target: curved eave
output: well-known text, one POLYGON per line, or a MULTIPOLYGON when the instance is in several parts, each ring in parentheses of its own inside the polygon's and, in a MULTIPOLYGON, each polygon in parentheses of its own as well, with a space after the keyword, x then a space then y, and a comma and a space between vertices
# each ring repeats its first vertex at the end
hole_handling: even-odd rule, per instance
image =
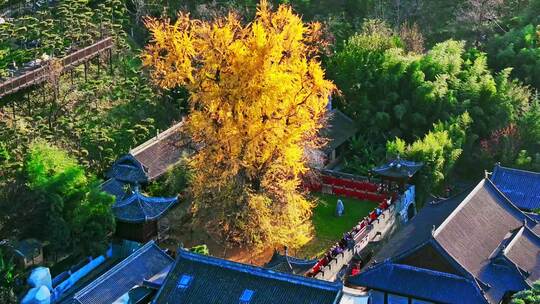
POLYGON ((179 202, 177 197, 165 198, 154 198, 143 196, 142 194, 136 193, 131 196, 127 199, 119 202, 113 206, 113 213, 118 221, 130 223, 140 223, 157 220, 161 217, 174 205, 179 202))

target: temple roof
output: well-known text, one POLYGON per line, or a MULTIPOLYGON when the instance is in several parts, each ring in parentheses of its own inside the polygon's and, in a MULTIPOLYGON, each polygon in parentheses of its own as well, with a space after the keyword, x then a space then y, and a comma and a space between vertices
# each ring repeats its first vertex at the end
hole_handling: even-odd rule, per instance
POLYGON ((478 286, 474 281, 457 275, 420 268, 412 266, 393 263, 388 260, 375 266, 369 268, 360 274, 348 278, 348 283, 358 286, 364 286, 373 289, 388 291, 395 293, 429 301, 436 301, 442 303, 476 303, 488 303, 478 286))
POLYGON ((471 192, 472 187, 454 196, 435 203, 429 203, 424 206, 412 220, 407 223, 391 238, 389 242, 384 245, 375 256, 373 260, 382 261, 396 256, 413 249, 429 241, 433 232, 456 208, 467 196, 471 192))
POLYGON ((503 167, 498 164, 494 168, 493 172, 490 178, 493 183, 518 207, 525 210, 533 210, 540 209, 540 173, 510 168, 503 167))
POLYGON ((528 282, 531 286, 536 280, 540 279, 540 263, 538 262, 540 259, 540 237, 532 231, 526 226, 522 226, 501 253, 522 271, 524 272, 528 282))
POLYGON ((183 121, 174 125, 168 129, 160 133, 155 137, 131 150, 130 153, 145 169, 146 176, 149 181, 151 181, 161 176, 172 166, 180 161, 183 157, 192 153, 191 142, 189 137, 183 129, 184 123, 183 121))
POLYGON ((112 303, 136 286, 142 286, 145 279, 148 279, 159 273, 168 266, 172 264, 174 260, 157 246, 152 240, 134 252, 129 256, 79 291, 73 297, 73 303, 84 304, 108 304, 112 303))
POLYGON ((168 304, 184 303, 197 304, 217 303, 224 304, 236 304, 240 303, 261 304, 273 303, 318 304, 337 303, 341 295, 342 284, 340 282, 334 283, 296 275, 288 274, 254 266, 189 252, 185 250, 179 250, 177 259, 164 284, 153 303, 168 304))
POLYGON ((322 137, 326 138, 330 141, 322 148, 325 153, 329 153, 344 143, 350 138, 354 136, 357 132, 357 129, 355 125, 353 120, 343 113, 337 109, 333 109, 328 112, 328 117, 327 126, 321 130, 322 137))
POLYGON ((172 206, 177 203, 178 199, 177 197, 162 198, 150 197, 144 195, 137 189, 130 194, 125 196, 120 200, 116 201, 112 208, 114 214, 117 220, 125 222, 135 223, 139 223, 158 219, 172 206))
POLYGON ((113 179, 119 182, 133 184, 143 184, 156 179, 163 175, 169 168, 179 162, 183 157, 193 153, 194 149, 191 144, 190 138, 183 129, 184 124, 183 121, 156 135, 146 142, 133 149, 127 154, 119 158, 112 166, 106 175, 109 179, 113 179))
MULTIPOLYGON (((537 275, 540 262, 538 255, 540 248, 535 231, 539 226, 538 222, 521 211, 488 180, 484 178, 469 194, 465 193, 436 205, 427 205, 415 218, 387 242, 375 259, 381 261, 389 258, 393 262, 421 268, 452 273, 478 282, 486 297, 492 303, 498 303, 509 292, 521 290, 530 286, 530 281, 537 275), (496 255, 503 248, 507 248, 507 260, 496 259, 496 255), (515 233, 524 226, 522 235, 515 233)), ((394 286, 391 282, 387 286, 394 286)))
POLYGON ((387 177, 398 178, 410 178, 419 170, 420 170, 424 163, 404 160, 399 157, 381 166, 372 169, 373 172, 379 175, 387 177))
POLYGON ((124 187, 126 184, 113 178, 111 178, 103 182, 100 186, 101 190, 108 193, 112 195, 116 198, 116 202, 117 201, 123 198, 125 194, 125 190, 124 187))
MULTIPOLYGON (((40 254, 43 247, 43 243, 36 239, 30 238, 31 239, 26 239, 18 241, 12 243, 7 241, 5 244, 13 251, 18 255, 26 259, 32 259, 36 257, 40 254)), ((5 243, 0 243, 1 247, 5 243)))
POLYGON ((136 184, 143 184, 148 182, 147 173, 147 169, 136 159, 130 154, 128 154, 121 157, 112 165, 111 169, 107 172, 106 176, 110 179, 114 179, 114 180, 135 185, 136 184))
MULTIPOLYGON (((501 267, 491 262, 490 258, 507 236, 524 224, 535 226, 536 222, 523 213, 504 196, 488 179, 484 179, 476 187, 434 232, 434 238, 439 245, 474 277, 492 288, 486 288, 486 293, 492 302, 499 302, 506 292, 520 290, 527 287, 526 280, 522 275, 510 267, 501 267)), ((540 261, 535 261, 538 265, 540 261)))
POLYGON ((308 271, 316 264, 318 260, 309 260, 301 259, 290 256, 281 254, 276 250, 275 250, 269 262, 264 265, 264 268, 270 269, 282 272, 294 274, 298 274, 303 275, 308 271))

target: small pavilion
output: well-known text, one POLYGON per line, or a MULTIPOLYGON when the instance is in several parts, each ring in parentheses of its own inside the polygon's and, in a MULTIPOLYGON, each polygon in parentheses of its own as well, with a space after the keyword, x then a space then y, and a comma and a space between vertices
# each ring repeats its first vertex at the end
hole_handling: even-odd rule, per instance
POLYGON ((138 186, 135 186, 135 190, 116 201, 112 208, 113 213, 116 219, 116 236, 120 238, 143 243, 147 242, 158 237, 159 227, 158 222, 172 206, 179 202, 177 197, 162 198, 158 197, 150 197, 143 194, 139 191, 138 186))
POLYGON ((420 170, 424 163, 404 160, 398 155, 396 159, 390 161, 385 164, 378 167, 372 169, 372 173, 380 176, 383 183, 388 185, 388 189, 392 189, 395 184, 399 187, 399 193, 403 192, 406 188, 405 186, 416 173, 420 170))
POLYGON ((316 259, 310 260, 297 258, 292 256, 289 256, 287 248, 284 249, 284 254, 281 254, 278 250, 274 250, 274 252, 271 258, 264 266, 264 268, 285 273, 300 275, 304 275, 319 261, 316 259))

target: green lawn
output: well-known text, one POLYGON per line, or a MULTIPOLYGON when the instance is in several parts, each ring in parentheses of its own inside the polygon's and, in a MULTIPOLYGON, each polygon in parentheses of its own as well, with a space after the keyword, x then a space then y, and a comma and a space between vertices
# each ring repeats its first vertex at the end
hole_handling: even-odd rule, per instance
POLYGON ((299 257, 312 257, 320 255, 327 250, 330 246, 341 238, 343 234, 351 229, 365 216, 377 206, 377 203, 332 195, 319 193, 312 194, 318 201, 317 206, 314 208, 312 220, 315 231, 315 238, 297 251, 296 255, 299 257), (344 216, 338 218, 335 215, 335 210, 338 197, 343 201, 345 208, 344 216))

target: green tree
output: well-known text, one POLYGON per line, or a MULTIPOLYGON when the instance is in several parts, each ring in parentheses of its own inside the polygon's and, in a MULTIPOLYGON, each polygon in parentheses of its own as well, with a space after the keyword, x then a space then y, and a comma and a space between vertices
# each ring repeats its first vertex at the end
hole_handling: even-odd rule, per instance
MULTIPOLYGON (((424 54, 407 53, 403 48, 400 37, 383 24, 371 21, 365 25, 362 32, 350 38, 343 49, 330 58, 328 65, 330 77, 342 92, 335 104, 355 120, 359 128, 377 146, 383 146, 388 139, 399 137, 409 143, 422 137, 439 121, 447 121, 468 111, 473 122, 468 134, 466 159, 470 163, 477 161, 473 156, 479 145, 479 140, 490 136, 492 131, 516 122, 528 109, 532 98, 529 90, 510 78, 510 70, 504 70, 495 74, 488 69, 486 55, 474 49, 466 50, 464 43, 450 40, 436 45, 424 54), (369 30, 377 24, 378 30, 369 30)), ((362 154, 362 151, 352 151, 352 154, 362 154)), ((480 173, 483 168, 475 166, 480 173)))
POLYGON ((58 252, 68 249, 74 248, 78 254, 96 254, 102 252, 106 245, 108 234, 114 230, 114 221, 111 211, 111 206, 114 201, 113 197, 100 191, 98 181, 92 176, 87 176, 81 166, 77 164, 75 160, 59 149, 41 141, 37 141, 31 145, 25 163, 25 172, 29 189, 33 191, 38 199, 35 204, 41 204, 46 216, 48 224, 42 227, 42 238, 49 241, 53 251, 58 252))
POLYGON ((445 181, 447 181, 454 166, 462 152, 462 148, 467 138, 467 131, 473 122, 467 112, 454 119, 453 118, 446 122, 440 122, 434 125, 433 130, 429 132, 421 139, 416 140, 411 144, 407 145, 404 140, 397 138, 387 143, 387 153, 394 156, 398 154, 408 159, 423 162, 424 165, 418 176, 417 181, 420 205, 429 194, 434 193, 440 193, 445 181))
POLYGON ((536 281, 533 285, 532 288, 527 290, 521 291, 517 293, 512 296, 512 304, 535 304, 540 303, 540 281, 536 281))
POLYGON ((190 251, 193 252, 204 255, 209 255, 209 250, 206 244, 204 244, 200 245, 194 246, 190 248, 190 251))
POLYGON ((16 273, 15 266, 11 259, 7 259, 0 249, 0 303, 11 304, 17 303, 17 299, 15 291, 15 281, 16 273))
POLYGON ((496 70, 501 70, 505 68, 512 68, 512 76, 516 77, 526 84, 530 85, 540 91, 540 13, 540 0, 531 0, 526 7, 512 19, 507 22, 504 26, 510 29, 490 39, 486 46, 486 50, 489 55, 489 65, 496 70))

